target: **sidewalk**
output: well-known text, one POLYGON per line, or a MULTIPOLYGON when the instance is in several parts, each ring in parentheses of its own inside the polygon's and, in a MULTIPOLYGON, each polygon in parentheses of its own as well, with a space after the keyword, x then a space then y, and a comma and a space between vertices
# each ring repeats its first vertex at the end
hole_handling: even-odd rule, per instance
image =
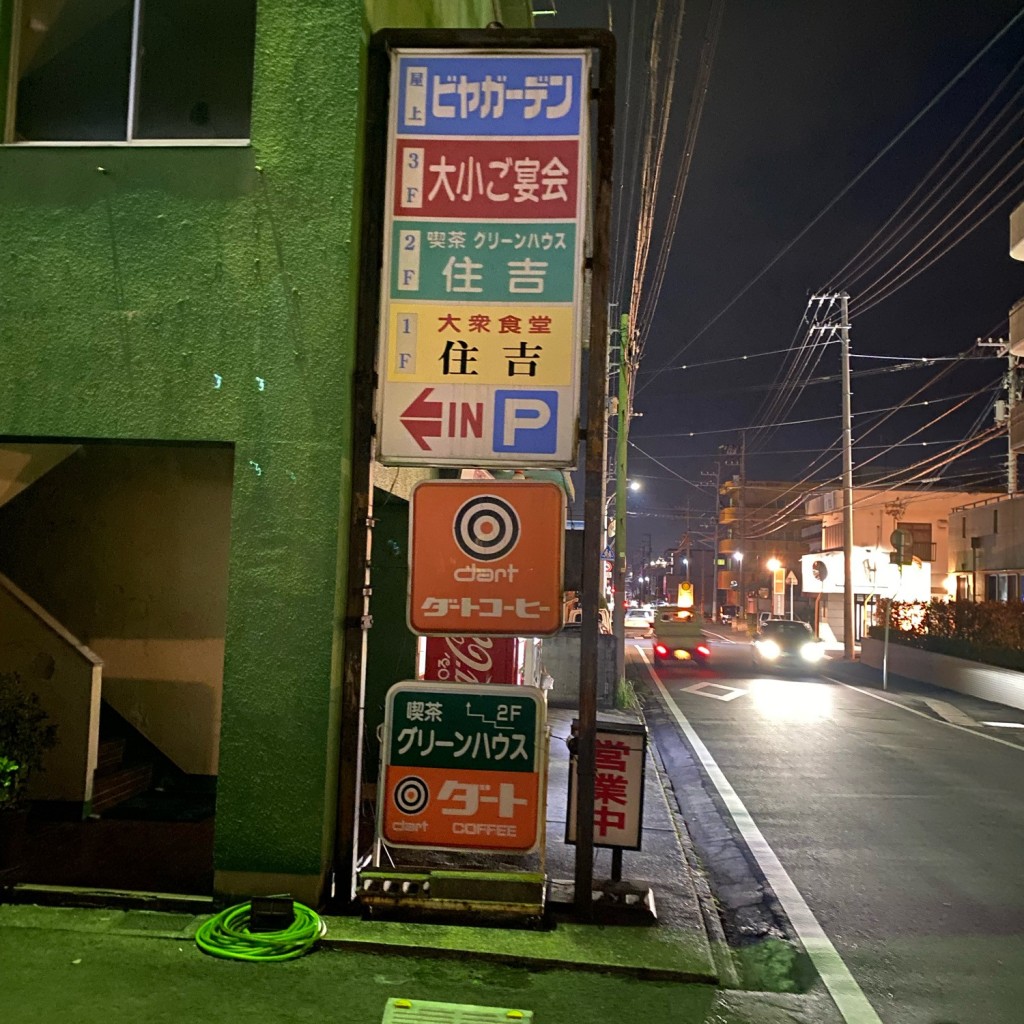
MULTIPOLYGON (((348 1024, 381 1021, 387 999, 396 998, 532 1010, 537 1021, 643 1020, 647 1024, 762 1024, 831 1019, 830 1004, 812 998, 721 990, 736 983, 707 885, 693 867, 693 854, 654 754, 646 764, 643 849, 624 853, 623 878, 652 887, 658 916, 656 924, 583 925, 556 914, 551 931, 390 922, 346 917, 327 917, 327 934, 316 951, 294 962, 259 965, 218 960, 200 954, 192 939, 205 914, 102 907, 93 909, 15 904, 0 905, 0 1018, 7 1024, 46 1024, 65 1016, 78 1024, 145 1023, 195 1019, 210 1024, 248 1019, 273 1022, 343 1020, 348 1024)), ((551 879, 572 881, 575 849, 563 843, 569 762, 566 742, 574 712, 552 709, 548 717, 552 728, 546 871, 551 879)), ((602 850, 595 855, 595 881, 609 876, 610 853, 602 850)), ((600 718, 635 717, 601 713, 600 718)))

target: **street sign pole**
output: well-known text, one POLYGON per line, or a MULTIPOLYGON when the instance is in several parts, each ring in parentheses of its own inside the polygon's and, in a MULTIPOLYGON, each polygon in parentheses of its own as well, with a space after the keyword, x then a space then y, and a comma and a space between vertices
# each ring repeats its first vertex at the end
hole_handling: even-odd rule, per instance
POLYGON ((587 398, 584 522, 584 572, 582 601, 578 770, 577 836, 574 893, 576 914, 585 921, 593 918, 593 843, 594 839, 596 709, 601 575, 601 541, 604 507, 604 478, 606 462, 604 425, 607 393, 607 312, 614 101, 614 37, 608 32, 585 33, 581 39, 599 51, 597 102, 597 179, 594 190, 593 252, 591 262, 591 304, 587 398))

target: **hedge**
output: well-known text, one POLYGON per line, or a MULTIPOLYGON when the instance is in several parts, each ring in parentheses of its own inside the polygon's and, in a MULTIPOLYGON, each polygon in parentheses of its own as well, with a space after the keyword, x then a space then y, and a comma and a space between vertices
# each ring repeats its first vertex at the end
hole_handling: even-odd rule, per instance
MULTIPOLYGON (((890 641, 930 651, 1011 669, 1024 671, 1024 602, 1009 603, 989 601, 979 603, 933 600, 927 603, 892 602, 890 612, 890 641)), ((870 627, 869 635, 877 639, 884 638, 884 624, 870 627)))

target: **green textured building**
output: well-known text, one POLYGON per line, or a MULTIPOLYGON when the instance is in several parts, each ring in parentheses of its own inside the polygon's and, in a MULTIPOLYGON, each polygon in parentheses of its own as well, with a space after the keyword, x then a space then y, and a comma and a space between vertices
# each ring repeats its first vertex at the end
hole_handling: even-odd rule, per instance
MULTIPOLYGON (((367 40, 380 27, 530 27, 529 0, 179 0, 0 0, 0 500, 0 672, 16 671, 58 723, 60 741, 31 795, 78 822, 154 782, 124 751, 149 745, 169 784, 216 788, 211 890, 223 896, 287 891, 310 903, 320 903, 351 828, 338 811, 346 730, 342 680, 352 492, 352 408, 367 40)), ((404 624, 408 471, 386 470, 377 476, 373 629, 369 631, 366 706, 371 726, 386 686, 414 670, 414 643, 404 624)), ((151 854, 120 849, 122 862, 151 854)))

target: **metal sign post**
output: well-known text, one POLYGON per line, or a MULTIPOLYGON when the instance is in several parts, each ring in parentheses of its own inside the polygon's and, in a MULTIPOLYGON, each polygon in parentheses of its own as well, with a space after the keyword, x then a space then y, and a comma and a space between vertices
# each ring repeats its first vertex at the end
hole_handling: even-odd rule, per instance
MULTIPOLYGON (((376 304, 376 455, 382 464, 433 467, 574 467, 579 440, 586 438, 578 764, 579 776, 575 900, 580 917, 592 917, 595 732, 607 382, 607 326, 615 51, 612 33, 592 30, 462 31, 388 30, 376 34, 370 43, 371 119, 386 126, 384 160, 367 167, 367 178, 384 184, 369 190, 363 235, 372 258, 362 279, 376 304), (580 429, 584 352, 586 357, 586 425, 580 429), (583 310, 589 277, 590 310, 583 310)), ((489 624, 473 621, 475 595, 462 616, 462 599, 447 593, 426 594, 466 621, 445 623, 438 633, 503 635, 489 624)), ((537 635, 547 630, 536 624, 518 635, 537 635)), ((427 629, 409 615, 414 632, 427 629)))

